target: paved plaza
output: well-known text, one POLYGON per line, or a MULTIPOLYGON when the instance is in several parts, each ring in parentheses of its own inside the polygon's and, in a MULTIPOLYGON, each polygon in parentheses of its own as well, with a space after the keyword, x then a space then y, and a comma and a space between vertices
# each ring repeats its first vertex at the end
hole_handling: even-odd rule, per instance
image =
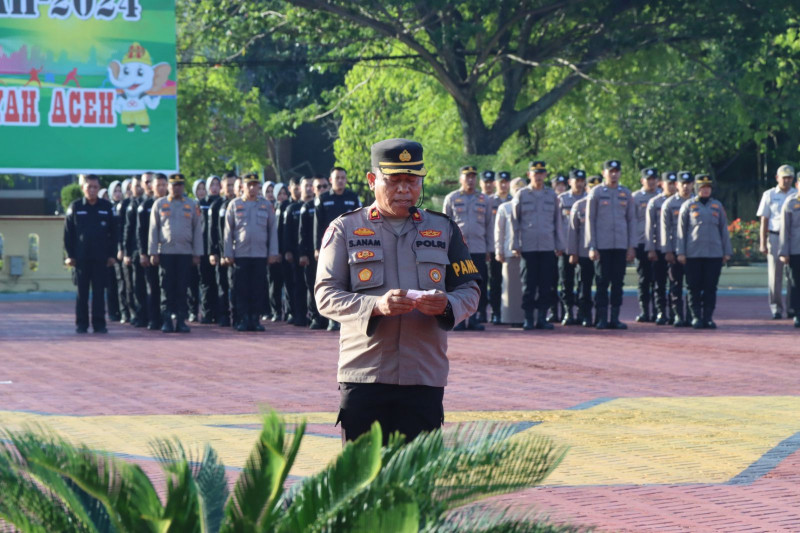
MULTIPOLYGON (((489 325, 486 332, 450 334, 451 374, 445 397, 446 422, 489 420, 514 421, 519 429, 547 435, 571 448, 565 460, 542 487, 493 499, 523 509, 534 508, 556 520, 595 526, 601 531, 800 531, 800 332, 787 320, 769 321, 765 295, 738 291, 720 296, 716 318, 719 331, 698 331, 632 323, 634 297, 627 296, 623 315, 631 328, 626 332, 597 331, 576 327, 530 332, 489 325)), ((292 477, 296 479, 319 470, 341 447, 338 428, 333 427, 338 399, 335 374, 339 335, 268 323, 268 333, 239 333, 218 327, 194 325, 191 335, 163 334, 114 324, 107 336, 74 334, 73 302, 61 300, 0 299, 0 424, 8 428, 41 423, 94 448, 108 450, 142 465, 158 482, 162 481, 148 445, 156 437, 177 436, 187 443, 211 443, 219 452, 234 479, 257 435, 260 407, 271 406, 294 420, 305 417, 310 424, 292 477)))

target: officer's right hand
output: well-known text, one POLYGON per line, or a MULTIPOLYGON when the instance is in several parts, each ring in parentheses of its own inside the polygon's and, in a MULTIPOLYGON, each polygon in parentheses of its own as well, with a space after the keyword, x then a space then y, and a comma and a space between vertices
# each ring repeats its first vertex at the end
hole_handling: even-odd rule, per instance
POLYGON ((126 266, 130 266, 132 261, 130 256, 124 256, 123 261, 126 266))
POLYGON ((117 255, 117 259, 118 261, 122 261, 124 256, 122 251, 118 251, 117 255))
POLYGON ((140 265, 143 267, 149 267, 150 265, 149 257, 145 254, 140 254, 140 265))
POLYGON ((402 289, 392 289, 383 295, 378 302, 373 310, 373 316, 395 316, 407 313, 411 311, 415 308, 415 301, 406 297, 407 291, 402 289))
POLYGON ((319 250, 315 250, 314 253, 315 260, 318 260, 319 258, 319 250))
POLYGON ((589 258, 593 261, 597 261, 599 258, 599 254, 597 250, 593 249, 592 248, 589 252, 589 258))
POLYGON ((766 244, 761 244, 760 247, 760 251, 761 253, 766 255, 768 252, 768 250, 766 244))
POLYGON ((65 265, 69 267, 74 267, 76 263, 74 259, 68 257, 65 261, 65 265))
POLYGON ((789 257, 785 255, 783 255, 779 256, 779 258, 782 263, 787 264, 789 263, 789 257))
POLYGON ((515 249, 513 250, 512 251, 512 257, 517 258, 519 258, 521 255, 520 251, 515 249))
POLYGON ((500 263, 504 263, 505 258, 504 257, 503 255, 498 253, 498 254, 495 255, 495 260, 500 263))
POLYGON ((678 262, 685 266, 686 263, 686 255, 683 254, 679 254, 677 258, 678 262))
POLYGON ((230 265, 234 265, 235 262, 233 257, 224 257, 223 260, 226 264, 230 265))
POLYGON ((665 260, 670 264, 674 264, 675 262, 675 256, 673 252, 667 252, 665 255, 665 260))
POLYGON ((308 256, 303 255, 302 257, 301 255, 298 262, 299 266, 304 267, 309 265, 309 260, 308 256))
POLYGON ((577 265, 579 263, 579 259, 577 255, 575 254, 571 254, 569 257, 569 264, 573 265, 577 265))
POLYGON ((151 264, 154 266, 158 266, 159 264, 159 255, 155 254, 157 255, 151 255, 150 260, 151 264))
POLYGON ((653 261, 657 261, 657 255, 655 251, 654 250, 650 250, 649 252, 648 250, 648 260, 653 261))
POLYGON ((210 255, 209 257, 209 261, 212 266, 216 266, 219 260, 218 256, 214 255, 210 255))
POLYGON ((293 263, 294 261, 294 257, 292 252, 291 251, 287 251, 284 256, 286 261, 289 263, 293 263))

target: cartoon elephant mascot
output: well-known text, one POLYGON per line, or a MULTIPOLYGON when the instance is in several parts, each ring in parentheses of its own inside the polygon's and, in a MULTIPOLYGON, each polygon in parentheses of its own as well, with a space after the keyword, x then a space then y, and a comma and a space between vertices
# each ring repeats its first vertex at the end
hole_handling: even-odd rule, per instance
POLYGON ((170 65, 164 62, 153 65, 149 54, 138 42, 131 45, 127 53, 121 61, 113 60, 108 67, 110 81, 119 90, 114 105, 114 110, 121 114, 121 123, 127 127, 129 132, 133 132, 137 124, 143 133, 149 131, 150 121, 147 108, 156 109, 160 102, 160 96, 153 94, 164 86, 168 78, 171 69, 170 65))

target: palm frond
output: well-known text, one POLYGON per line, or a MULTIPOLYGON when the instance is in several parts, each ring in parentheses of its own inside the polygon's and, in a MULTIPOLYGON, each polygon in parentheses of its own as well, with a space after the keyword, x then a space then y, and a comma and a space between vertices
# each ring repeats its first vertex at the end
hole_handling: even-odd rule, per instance
POLYGON ((460 509, 442 517, 438 522, 424 529, 422 533, 571 533, 580 533, 592 531, 589 529, 568 525, 562 525, 553 523, 546 517, 534 511, 518 512, 509 507, 501 508, 486 508, 482 506, 472 506, 464 509, 460 509))
POLYGON ((305 531, 314 532, 349 533, 417 533, 419 529, 420 518, 419 509, 414 497, 408 490, 397 486, 369 486, 356 494, 343 505, 338 506, 335 512, 328 515, 305 531))
POLYGON ((380 425, 376 421, 370 431, 346 445, 336 459, 321 472, 304 480, 299 490, 295 493, 291 504, 285 514, 281 519, 280 530, 287 531, 310 531, 319 530, 340 511, 339 507, 370 483, 377 475, 381 467, 381 447, 382 437, 380 425))
POLYGON ((29 429, 18 432, 5 432, 22 461, 33 468, 47 470, 72 481, 90 497, 102 503, 116 531, 156 532, 163 507, 149 479, 140 467, 117 459, 106 453, 96 452, 85 447, 76 447, 59 437, 40 428, 37 432, 29 429))

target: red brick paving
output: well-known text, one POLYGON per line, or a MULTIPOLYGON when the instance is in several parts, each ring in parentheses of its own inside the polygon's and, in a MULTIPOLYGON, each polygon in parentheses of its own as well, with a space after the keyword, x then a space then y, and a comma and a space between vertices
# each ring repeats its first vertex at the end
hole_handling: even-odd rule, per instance
MULTIPOLYGON (((108 335, 75 336, 71 302, 24 302, 0 302, 0 381, 11 380, 13 385, 0 385, 0 409, 67 414, 214 414, 251 413, 264 403, 283 411, 334 411, 338 398, 335 376, 338 343, 336 335, 269 323, 267 334, 240 334, 219 327, 194 325, 191 335, 169 335, 113 324, 108 335)), ((489 326, 484 334, 469 332, 450 335, 451 375, 444 402, 448 411, 562 409, 603 397, 759 395, 800 395, 800 330, 792 328, 790 320, 770 321, 765 296, 720 296, 716 318, 719 331, 697 331, 636 324, 629 318, 628 332, 600 332, 577 327, 557 327, 555 332, 525 332, 489 326)), ((599 526, 606 531, 800 531, 800 452, 796 452, 751 485, 616 486, 612 487, 543 487, 499 499, 520 506, 534 505, 558 519, 599 526)), ((634 316, 633 298, 626 298, 625 318, 634 316)))

